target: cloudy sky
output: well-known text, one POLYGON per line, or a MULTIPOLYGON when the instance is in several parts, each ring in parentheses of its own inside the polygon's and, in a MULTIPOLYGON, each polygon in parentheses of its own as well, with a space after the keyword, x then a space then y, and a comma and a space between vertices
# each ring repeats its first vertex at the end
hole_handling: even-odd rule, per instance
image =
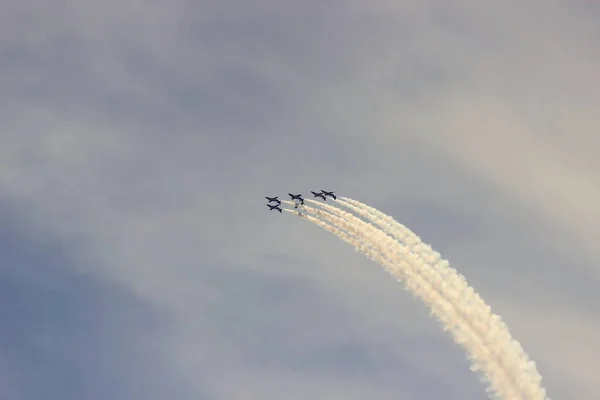
POLYGON ((536 363, 552 399, 600 398, 600 268, 600 213, 600 162, 597 155, 600 144, 600 8, 591 1, 508 1, 483 4, 475 1, 281 1, 267 0, 187 1, 80 1, 4 0, 0 11, 0 397, 7 400, 62 399, 416 399, 484 399, 487 395, 459 349, 399 283, 336 238, 299 218, 267 212, 263 197, 324 188, 375 206, 411 228, 460 271, 502 318, 536 363))

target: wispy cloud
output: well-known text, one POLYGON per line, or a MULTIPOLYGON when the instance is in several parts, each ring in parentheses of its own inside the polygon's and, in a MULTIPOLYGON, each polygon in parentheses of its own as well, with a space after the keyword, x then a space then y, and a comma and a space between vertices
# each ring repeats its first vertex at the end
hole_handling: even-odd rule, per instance
MULTIPOLYGON (((19 213, 19 218, 2 242, 30 243, 42 237, 60 244, 66 260, 61 271, 43 267, 63 258, 53 253, 39 258, 16 255, 4 281, 16 288, 31 287, 39 271, 61 283, 83 273, 86 282, 74 281, 56 292, 82 308, 54 327, 81 347, 49 354, 49 364, 61 363, 60 353, 73 354, 82 370, 81 393, 102 395, 88 367, 100 353, 143 341, 138 353, 107 357, 105 363, 128 389, 142 384, 155 394, 164 382, 182 398, 316 397, 446 398, 483 397, 484 393, 457 349, 395 283, 331 238, 294 219, 267 214, 261 198, 294 190, 333 189, 385 210, 433 244, 478 289, 537 362, 551 397, 599 397, 600 388, 589 372, 594 360, 578 363, 578 355, 600 354, 600 348, 578 325, 598 332, 598 251, 593 240, 598 234, 598 129, 598 9, 586 2, 506 2, 493 5, 470 2, 304 2, 294 5, 271 1, 189 2, 69 2, 52 6, 34 0, 5 2, 0 18, 0 89, 5 100, 0 111, 0 192, 4 202, 0 215, 19 213), (85 314, 102 309, 116 336, 94 323, 88 333, 71 329, 69 323, 84 324, 85 314), (148 328, 134 315, 160 315, 148 328), (143 355, 143 373, 135 361, 143 355)), ((29 376, 14 364, 26 359, 29 344, 22 342, 4 364, 16 382, 29 377, 35 386, 54 375, 29 376)), ((46 290, 34 285, 27 297, 30 308, 38 311, 46 290)), ((39 393, 21 391, 18 384, 14 399, 39 398, 39 393)), ((18 289, 5 303, 19 301, 18 289)), ((31 317, 30 332, 42 317, 31 317)), ((104 370, 107 381, 118 380, 104 370)))

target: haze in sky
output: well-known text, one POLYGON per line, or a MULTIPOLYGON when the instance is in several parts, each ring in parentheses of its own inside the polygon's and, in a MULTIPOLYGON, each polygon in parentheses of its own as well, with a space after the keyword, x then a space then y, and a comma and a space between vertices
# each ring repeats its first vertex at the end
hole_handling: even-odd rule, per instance
POLYGON ((0 13, 0 274, 0 398, 9 400, 58 399, 368 399, 484 399, 486 393, 462 351, 418 302, 379 267, 330 234, 297 217, 268 211, 264 197, 326 189, 376 207, 413 230, 455 267, 504 321, 536 364, 551 399, 599 398, 600 254, 595 238, 600 237, 600 162, 598 158, 600 119, 600 9, 590 1, 509 1, 490 5, 472 1, 303 1, 79 1, 55 2, 6 0, 0 13))

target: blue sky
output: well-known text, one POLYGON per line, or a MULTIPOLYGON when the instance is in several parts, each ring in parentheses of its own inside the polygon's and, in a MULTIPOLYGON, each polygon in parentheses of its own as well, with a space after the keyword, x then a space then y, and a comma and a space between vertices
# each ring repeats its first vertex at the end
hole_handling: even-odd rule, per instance
POLYGON ((297 218, 266 212, 262 197, 325 188, 381 209, 412 229, 460 271, 501 317, 537 364, 551 398, 598 398, 600 311, 600 252, 595 239, 600 236, 599 131, 600 10, 588 1, 506 2, 489 5, 471 1, 343 2, 279 2, 268 0, 209 2, 49 2, 8 0, 0 14, 0 90, 3 94, 0 117, 0 397, 10 400, 51 399, 236 399, 259 398, 396 399, 485 398, 485 388, 469 370, 463 353, 396 281, 336 238, 297 218))

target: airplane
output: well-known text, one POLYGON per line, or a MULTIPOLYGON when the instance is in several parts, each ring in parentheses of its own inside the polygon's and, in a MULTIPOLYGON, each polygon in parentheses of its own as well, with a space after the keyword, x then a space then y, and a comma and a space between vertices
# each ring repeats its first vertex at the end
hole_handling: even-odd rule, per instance
POLYGON ((278 206, 280 205, 273 205, 267 204, 267 206, 268 206, 270 210, 276 210, 280 212, 281 213, 282 213, 282 209, 278 206))
POLYGON ((276 202, 277 204, 281 204, 281 202, 278 198, 278 196, 274 196, 276 197, 264 197, 270 202, 276 202))
POLYGON ((304 204, 304 199, 300 196, 302 196, 301 194, 293 195, 295 194, 288 193, 290 196, 292 200, 296 200, 300 201, 301 204, 304 204))
POLYGON ((314 196, 315 197, 319 197, 323 199, 325 202, 326 200, 326 198, 324 193, 320 193, 312 191, 311 192, 314 196))
POLYGON ((321 191, 324 196, 329 196, 333 198, 335 199, 333 200, 337 199, 336 195, 332 192, 334 191, 329 192, 322 190, 321 191))

